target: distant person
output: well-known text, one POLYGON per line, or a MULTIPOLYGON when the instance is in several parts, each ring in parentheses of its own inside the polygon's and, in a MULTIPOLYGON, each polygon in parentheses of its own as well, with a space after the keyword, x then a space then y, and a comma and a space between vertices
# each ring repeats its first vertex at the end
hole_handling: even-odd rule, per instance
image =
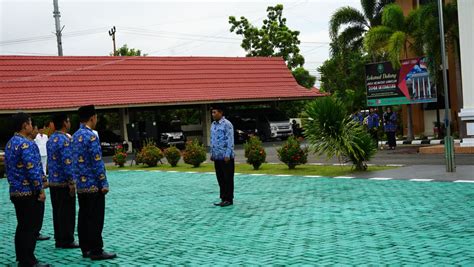
POLYGON ((220 194, 221 202, 213 204, 216 206, 224 207, 233 205, 234 191, 234 173, 235 169, 234 154, 234 132, 232 123, 223 116, 224 112, 222 107, 212 107, 212 117, 214 121, 212 122, 210 134, 211 134, 211 160, 214 161, 215 170, 220 190, 220 194))
POLYGON ((43 127, 39 129, 39 131, 34 138, 34 140, 38 147, 40 152, 43 171, 46 175, 47 173, 47 168, 46 170, 47 160, 47 153, 46 144, 48 140, 48 136, 46 133, 46 129, 49 125, 49 120, 43 127))
MULTIPOLYGON (((33 129, 28 138, 33 141, 34 141, 34 147, 35 145, 40 156, 42 166, 43 188, 47 189, 49 185, 46 176, 45 167, 46 163, 41 159, 41 152, 38 145, 37 145, 36 141, 35 141, 39 134, 39 131, 37 126, 34 121, 32 123, 33 129)), ((41 207, 40 214, 41 214, 40 221, 40 225, 38 230, 36 234, 36 237, 38 241, 45 241, 50 239, 50 237, 42 234, 41 233, 44 217, 45 207, 44 203, 40 203, 40 209, 41 207)))
POLYGON ((16 259, 19 263, 19 266, 50 266, 46 264, 40 264, 34 255, 37 239, 37 235, 42 223, 42 209, 44 212, 45 191, 44 193, 43 182, 44 174, 42 168, 40 155, 36 144, 30 139, 33 129, 31 118, 28 114, 23 113, 19 113, 13 116, 13 124, 15 132, 14 136, 6 143, 5 154, 6 172, 9 185, 10 198, 15 207, 15 211, 17 220, 17 226, 15 236, 15 245, 16 259))
POLYGON ((71 143, 72 139, 68 133, 71 127, 71 123, 67 115, 63 113, 59 113, 53 116, 54 132, 50 137, 47 143, 49 183, 53 215, 53 222, 55 243, 55 247, 67 249, 72 248, 79 248, 79 245, 74 240, 76 213, 76 198, 75 185, 73 177, 72 162, 72 147, 71 143))
POLYGON ((300 137, 304 136, 302 134, 302 130, 300 126, 297 122, 297 121, 293 119, 292 122, 292 131, 294 136, 296 137, 300 137))
POLYGON ((387 136, 389 149, 394 150, 396 146, 396 139, 397 121, 397 117, 396 113, 392 111, 391 107, 386 107, 386 111, 383 115, 384 130, 387 136))
POLYGON ((97 115, 94 105, 84 106, 79 108, 78 113, 81 124, 79 129, 74 133, 72 142, 73 160, 73 175, 77 191, 79 204, 78 229, 79 244, 82 251, 83 257, 95 260, 101 260, 116 258, 116 253, 108 253, 103 250, 103 245, 102 232, 104 224, 105 206, 105 196, 109 191, 109 185, 106 176, 106 172, 104 163, 102 159, 102 153, 99 139, 93 131, 97 124, 97 115))
POLYGON ((361 112, 357 110, 354 110, 352 114, 351 113, 351 118, 355 121, 362 125, 364 120, 364 118, 361 112))
POLYGON ((378 134, 378 130, 380 126, 380 118, 375 108, 371 107, 369 110, 369 114, 367 116, 365 120, 367 128, 368 131, 377 145, 378 147, 378 140, 379 142, 378 134))

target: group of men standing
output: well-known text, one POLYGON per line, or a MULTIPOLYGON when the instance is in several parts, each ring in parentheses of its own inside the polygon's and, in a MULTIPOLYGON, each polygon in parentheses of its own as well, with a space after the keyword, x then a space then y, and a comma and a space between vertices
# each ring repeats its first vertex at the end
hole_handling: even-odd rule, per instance
POLYGON ((367 130, 377 144, 378 147, 379 139, 379 128, 382 121, 385 134, 386 132, 388 143, 388 147, 390 150, 394 150, 396 146, 397 117, 396 113, 392 111, 391 107, 387 107, 383 115, 381 120, 376 108, 370 106, 369 112, 365 117, 362 113, 358 111, 354 111, 352 115, 352 119, 357 122, 366 126, 367 130))
MULTIPOLYGON (((60 249, 81 248, 83 258, 98 260, 115 258, 116 254, 103 251, 102 231, 104 222, 105 204, 105 197, 109 189, 98 136, 93 131, 97 123, 97 116, 94 106, 84 106, 78 109, 78 113, 81 123, 79 130, 72 136, 68 133, 71 127, 71 123, 67 115, 63 113, 55 114, 52 119, 54 132, 46 141, 46 151, 41 151, 34 141, 32 121, 30 116, 25 113, 19 113, 13 116, 14 135, 7 144, 5 151, 6 173, 10 188, 10 199, 14 205, 18 224, 16 229, 15 240, 16 259, 20 266, 50 266, 46 264, 40 264, 34 254, 36 244, 42 224, 44 212, 45 189, 49 188, 52 206, 55 247, 60 249), (79 245, 74 239, 76 214, 76 193, 79 201, 78 228, 79 245), (47 161, 42 163, 41 157, 47 155, 47 161)), ((35 141, 39 143, 46 140, 41 136, 35 141)))

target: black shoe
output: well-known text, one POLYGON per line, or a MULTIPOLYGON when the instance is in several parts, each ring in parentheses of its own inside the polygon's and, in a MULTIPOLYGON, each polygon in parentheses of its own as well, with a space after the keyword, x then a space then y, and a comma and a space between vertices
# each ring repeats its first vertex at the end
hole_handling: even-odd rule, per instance
POLYGON ((43 241, 48 240, 51 238, 48 236, 44 236, 46 235, 39 234, 36 239, 38 241, 43 241))
POLYGON ((225 202, 221 202, 223 203, 219 206, 224 207, 233 205, 233 202, 227 201, 223 201, 225 202))
POLYGON ((51 265, 50 264, 40 263, 35 263, 37 264, 33 265, 33 267, 50 267, 51 265))
POLYGON ((116 258, 118 256, 114 253, 102 252, 102 254, 96 255, 90 255, 91 260, 104 260, 116 258))
POLYGON ((80 248, 79 244, 76 242, 71 242, 73 243, 68 243, 70 244, 55 246, 58 248, 67 249, 71 249, 80 248))
POLYGON ((82 255, 83 258, 90 258, 91 254, 90 255, 90 251, 86 252, 83 252, 82 255))
POLYGON ((214 206, 223 206, 221 205, 225 202, 223 201, 222 201, 218 203, 214 203, 214 206))

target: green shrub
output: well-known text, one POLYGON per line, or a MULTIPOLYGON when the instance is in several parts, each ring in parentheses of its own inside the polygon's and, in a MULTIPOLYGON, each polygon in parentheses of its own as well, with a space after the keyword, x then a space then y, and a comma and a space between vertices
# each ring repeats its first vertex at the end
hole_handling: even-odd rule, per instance
POLYGON ((203 163, 206 159, 206 150, 204 146, 200 144, 197 140, 192 140, 194 141, 189 141, 186 143, 186 147, 183 153, 183 159, 186 164, 189 164, 195 167, 199 167, 201 163, 203 163))
POLYGON ((364 127, 351 119, 344 109, 344 105, 338 100, 332 97, 322 97, 308 104, 306 108, 306 116, 308 119, 303 120, 306 138, 309 142, 313 150, 319 155, 325 154, 329 158, 335 156, 341 161, 348 159, 352 162, 357 170, 366 170, 367 166, 365 162, 375 155, 377 146, 371 137, 364 128, 364 127))
POLYGON ((124 165, 126 162, 127 154, 124 150, 122 146, 119 146, 116 151, 113 157, 113 162, 120 167, 124 167, 124 165))
POLYGON ((298 165, 307 164, 308 148, 302 148, 300 143, 295 137, 291 136, 283 145, 281 148, 277 149, 279 159, 289 167, 289 169, 294 169, 298 165))
POLYGON ((261 165, 265 162, 266 158, 266 153, 261 141, 257 136, 253 136, 244 144, 245 156, 247 159, 247 163, 253 166, 254 170, 258 170, 261 165))
POLYGON ((143 148, 141 150, 137 155, 136 159, 137 163, 142 163, 148 166, 149 167, 153 167, 157 166, 158 162, 163 158, 163 152, 157 147, 153 141, 148 140, 145 144, 143 148))
POLYGON ((174 146, 172 146, 164 150, 164 155, 166 158, 168 162, 172 167, 176 167, 181 157, 181 153, 179 149, 178 149, 174 146))

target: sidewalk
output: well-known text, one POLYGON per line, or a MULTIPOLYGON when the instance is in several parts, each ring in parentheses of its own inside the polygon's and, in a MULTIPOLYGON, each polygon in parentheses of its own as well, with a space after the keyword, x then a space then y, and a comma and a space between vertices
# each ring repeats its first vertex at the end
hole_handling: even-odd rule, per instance
POLYGON ((456 167, 456 172, 452 173, 447 173, 444 165, 412 165, 399 168, 389 170, 365 173, 358 175, 357 178, 373 178, 389 180, 390 179, 415 180, 437 181, 460 182, 474 182, 474 165, 460 165, 456 167))

